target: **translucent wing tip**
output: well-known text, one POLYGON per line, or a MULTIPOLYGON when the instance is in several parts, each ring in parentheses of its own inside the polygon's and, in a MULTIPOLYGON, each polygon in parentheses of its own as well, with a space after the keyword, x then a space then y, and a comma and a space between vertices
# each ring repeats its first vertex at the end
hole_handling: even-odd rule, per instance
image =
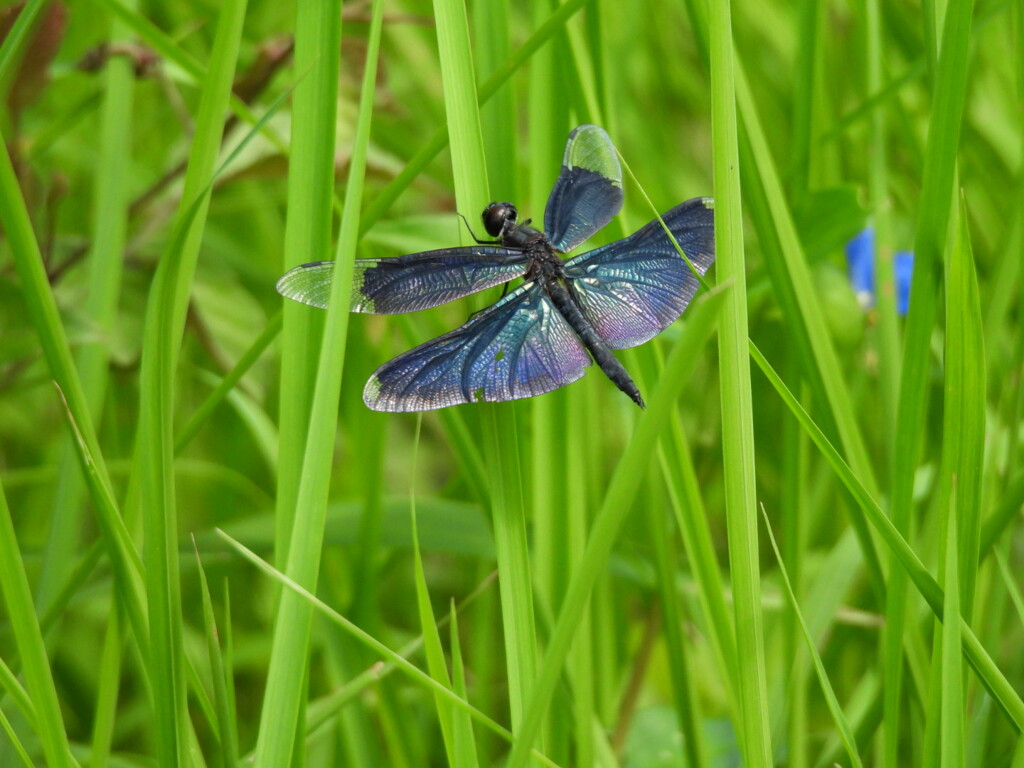
POLYGON ((604 129, 594 124, 583 124, 572 130, 567 140, 563 161, 563 166, 568 169, 581 167, 599 174, 617 187, 622 187, 622 174, 618 156, 611 139, 604 129))
POLYGON ((300 265, 286 272, 277 282, 275 287, 278 293, 284 297, 308 305, 323 309, 327 307, 334 262, 313 262, 300 265))

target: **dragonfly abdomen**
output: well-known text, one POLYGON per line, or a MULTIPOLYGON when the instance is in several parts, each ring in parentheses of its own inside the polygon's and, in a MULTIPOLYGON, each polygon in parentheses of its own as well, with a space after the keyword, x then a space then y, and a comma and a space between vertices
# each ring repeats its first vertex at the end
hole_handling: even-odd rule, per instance
POLYGON ((645 404, 636 385, 624 367, 612 353, 607 344, 583 315, 579 308, 566 289, 558 281, 551 281, 546 288, 552 302, 583 342, 593 359, 612 382, 638 405, 643 408, 645 404))

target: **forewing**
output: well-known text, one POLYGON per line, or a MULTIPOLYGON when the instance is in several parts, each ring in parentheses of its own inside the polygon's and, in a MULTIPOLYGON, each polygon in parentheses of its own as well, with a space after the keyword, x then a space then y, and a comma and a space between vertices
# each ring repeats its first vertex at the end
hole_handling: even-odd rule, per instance
POLYGON ((545 210, 545 231, 555 248, 562 252, 570 251, 608 223, 621 209, 623 197, 621 167, 614 147, 604 129, 593 125, 581 125, 569 135, 560 175, 553 188, 545 210))
POLYGON ((528 283, 511 292, 495 305, 475 315, 458 329, 427 342, 387 362, 372 375, 364 390, 364 403, 373 410, 401 412, 430 410, 463 403, 482 401, 505 401, 542 394, 579 379, 590 361, 581 341, 562 316, 535 283, 528 283))
MULTIPOLYGON (((528 265, 528 257, 525 251, 497 246, 472 246, 443 249, 384 259, 356 259, 350 307, 352 311, 379 314, 403 313, 433 307, 509 281, 523 275, 528 265)), ((327 308, 335 262, 329 261, 305 264, 290 270, 277 282, 277 290, 281 295, 312 306, 327 308)))
MULTIPOLYGON (((571 291, 578 301, 585 316, 612 349, 623 349, 638 345, 652 338, 678 318, 696 293, 699 283, 689 267, 679 255, 658 220, 654 220, 629 237, 574 258, 565 263, 565 272, 571 291)), ((697 271, 703 275, 714 260, 714 230, 713 201, 709 198, 695 198, 670 210, 662 218, 697 271)))

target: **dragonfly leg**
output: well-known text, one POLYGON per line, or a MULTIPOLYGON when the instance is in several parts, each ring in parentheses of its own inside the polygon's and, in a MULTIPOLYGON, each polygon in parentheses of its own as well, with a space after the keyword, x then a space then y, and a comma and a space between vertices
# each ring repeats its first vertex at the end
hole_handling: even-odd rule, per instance
POLYGON ((474 241, 478 244, 497 244, 501 242, 500 240, 484 240, 477 237, 465 216, 460 213, 456 214, 462 219, 474 241))

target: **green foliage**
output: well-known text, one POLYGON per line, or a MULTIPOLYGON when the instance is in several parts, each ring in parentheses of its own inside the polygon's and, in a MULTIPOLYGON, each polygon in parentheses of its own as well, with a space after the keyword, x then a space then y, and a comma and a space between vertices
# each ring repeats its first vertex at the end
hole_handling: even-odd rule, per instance
POLYGON ((622 766, 1024 766, 1020 515, 1024 500, 1024 268, 1024 12, 1006 0, 888 3, 550 0, 496 7, 481 0, 160 4, 97 0, 87 5, 29 2, 7 18, 0 62, 0 564, 0 765, 187 766, 479 765, 622 766), (469 241, 456 210, 472 221, 491 199, 513 200, 538 223, 570 129, 594 121, 609 131, 631 173, 623 213, 589 245, 615 240, 688 197, 715 196, 719 262, 686 315, 652 342, 620 354, 650 405, 642 412, 594 369, 580 383, 529 401, 454 408, 421 416, 370 413, 359 396, 368 375, 391 355, 451 328, 499 296, 499 289, 414 316, 355 316, 344 310, 355 256, 390 256, 469 241), (331 312, 281 301, 272 286, 288 266, 337 257, 331 312), (861 308, 845 278, 844 241, 870 222, 879 248, 874 307, 861 308), (910 316, 896 313, 893 252, 915 250, 910 316))

